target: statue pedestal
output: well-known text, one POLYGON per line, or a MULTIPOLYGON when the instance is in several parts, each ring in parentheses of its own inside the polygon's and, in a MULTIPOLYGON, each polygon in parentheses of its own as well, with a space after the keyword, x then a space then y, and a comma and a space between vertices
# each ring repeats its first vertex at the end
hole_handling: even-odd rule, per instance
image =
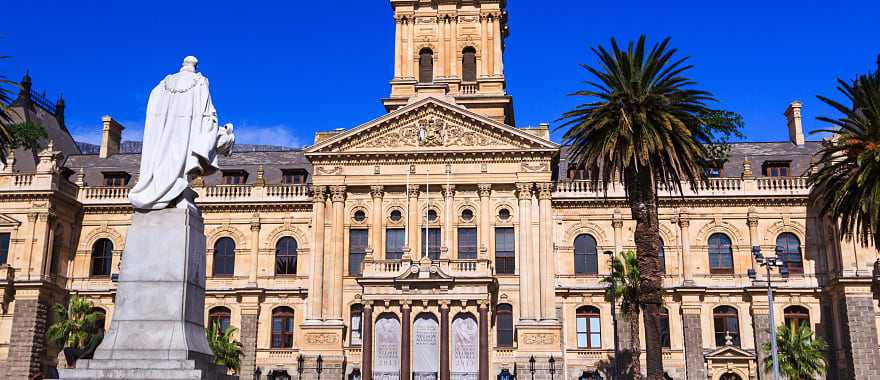
POLYGON ((198 209, 191 205, 184 207, 134 213, 126 241, 112 321, 104 340, 95 352, 94 359, 78 361, 75 369, 60 370, 61 379, 226 379, 226 369, 215 365, 206 337, 204 323, 205 277, 206 258, 203 220, 198 209))

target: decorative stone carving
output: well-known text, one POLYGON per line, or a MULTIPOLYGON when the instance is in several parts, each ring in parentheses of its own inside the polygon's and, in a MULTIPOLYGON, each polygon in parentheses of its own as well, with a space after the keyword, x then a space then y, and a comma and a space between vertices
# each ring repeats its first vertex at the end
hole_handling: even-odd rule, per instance
POLYGON ((346 186, 342 185, 335 185, 330 187, 332 202, 344 202, 346 195, 346 186))
POLYGON ((521 165, 522 170, 525 172, 545 172, 550 171, 549 164, 545 162, 541 163, 533 163, 523 162, 521 165))
POLYGON ((329 175, 333 175, 340 174, 342 170, 342 166, 328 167, 320 166, 316 168, 316 170, 319 174, 329 175))
POLYGON ((537 186, 539 199, 544 200, 548 200, 552 198, 553 188, 553 184, 548 182, 543 183, 539 183, 535 186, 537 186))
POLYGON ((372 185, 370 189, 371 189, 371 194, 372 198, 382 198, 384 195, 384 186, 380 185, 372 185))
POLYGON ((483 197, 488 197, 491 195, 491 191, 492 185, 490 184, 479 184, 478 187, 479 196, 482 198, 483 197))
POLYGON ((439 370, 439 325, 437 320, 427 315, 420 315, 415 321, 413 325, 413 337, 412 356, 413 364, 412 369, 414 373, 414 380, 425 379, 423 380, 435 379, 439 370))
POLYGON ((407 189, 408 197, 411 198, 418 198, 420 193, 419 186, 419 185, 414 184, 410 184, 407 189))
POLYGON ((401 324, 397 319, 389 315, 379 317, 375 324, 374 357, 373 372, 374 378, 378 379, 391 378, 396 378, 400 371, 401 353, 401 324))
POLYGON ((455 318, 452 324, 452 344, 451 357, 452 378, 472 378, 479 370, 479 341, 477 321, 471 315, 462 315, 455 318))
POLYGON ((305 340, 308 344, 321 345, 330 345, 334 344, 338 342, 338 335, 331 333, 313 333, 305 335, 305 340))
POLYGON ((549 345, 556 344, 556 335, 551 333, 527 333, 523 335, 523 340, 526 345, 549 345))
POLYGON ((519 200, 531 199, 532 195, 532 189, 533 183, 516 183, 517 191, 517 195, 519 200))

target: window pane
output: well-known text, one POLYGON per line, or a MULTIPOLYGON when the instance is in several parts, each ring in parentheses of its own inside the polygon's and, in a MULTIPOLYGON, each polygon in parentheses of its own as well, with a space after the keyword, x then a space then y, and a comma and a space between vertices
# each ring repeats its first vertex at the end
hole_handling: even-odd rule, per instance
POLYGON ((600 348, 601 346, 601 339, 600 334, 596 333, 592 333, 590 336, 590 348, 600 348))
POLYGON ((588 346, 588 337, 586 333, 578 333, 577 336, 577 344, 579 348, 587 348, 588 346))
POLYGON ((499 274, 515 274, 514 228, 504 227, 506 228, 495 228, 495 239, 496 245, 495 249, 496 263, 496 272, 499 274))
POLYGON ((358 229, 350 230, 349 275, 354 276, 359 276, 361 273, 361 264, 363 260, 368 243, 368 230, 358 229))
POLYGON ((401 259, 405 242, 405 229, 386 229, 386 259, 393 260, 397 260, 401 259))
POLYGON ((597 245, 595 239, 589 235, 579 235, 574 242, 575 274, 598 274, 598 260, 597 245))
POLYGON ((600 331, 600 319, 597 317, 594 317, 590 318, 590 331, 592 332, 596 332, 600 331))
POLYGON ((477 259, 477 228, 458 228, 458 259, 477 259))
POLYGON ((10 240, 11 234, 9 233, 0 233, 0 264, 7 263, 8 257, 10 240))
POLYGON ((426 256, 433 260, 439 260, 440 253, 441 233, 440 228, 429 228, 428 230, 421 229, 422 240, 421 243, 421 247, 422 257, 426 256), (428 235, 427 240, 425 237, 426 232, 428 235), (426 241, 427 241, 427 246, 425 246, 426 241), (425 249, 427 249, 427 254, 425 250, 425 249))

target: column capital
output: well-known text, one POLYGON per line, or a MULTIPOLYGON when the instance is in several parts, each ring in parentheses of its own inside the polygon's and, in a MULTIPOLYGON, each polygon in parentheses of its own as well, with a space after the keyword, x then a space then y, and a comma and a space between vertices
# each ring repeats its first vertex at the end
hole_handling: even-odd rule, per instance
POLYGON ((478 187, 479 196, 482 198, 487 197, 489 197, 491 194, 492 185, 490 184, 479 184, 478 187))
POLYGON ((517 196, 519 200, 530 200, 532 196, 532 190, 533 184, 526 182, 524 183, 516 183, 517 191, 517 196))
POLYGON ((384 195, 384 186, 382 185, 372 185, 370 188, 371 195, 374 199, 377 198, 382 198, 384 195))
POLYGON ((690 217, 688 213, 684 212, 681 212, 677 218, 677 224, 682 228, 687 228, 689 225, 690 221, 690 217))
POLYGON ((448 312, 450 307, 450 303, 452 303, 448 300, 442 300, 438 301, 440 308, 441 312, 442 311, 448 312))
POLYGON ((372 310, 374 301, 370 300, 366 300, 362 302, 364 310, 368 310, 366 309, 372 310))
POLYGON ((345 201, 346 193, 346 185, 335 185, 330 187, 331 195, 333 202, 341 202, 345 201))
POLYGON ((442 190, 444 198, 445 197, 450 197, 454 196, 455 192, 456 185, 450 185, 442 185, 442 190))
POLYGON ((415 184, 409 184, 407 188, 407 193, 409 198, 418 198, 420 193, 420 190, 419 185, 415 184))
POLYGON ((748 227, 757 227, 759 222, 759 217, 755 215, 751 214, 750 213, 747 217, 747 223, 748 227))
POLYGON ((318 185, 320 186, 314 186, 312 187, 313 199, 315 202, 319 202, 322 203, 325 201, 327 194, 327 187, 322 185, 318 185))
POLYGON ((623 220, 620 218, 614 218, 612 221, 612 227, 615 229, 621 229, 623 226, 623 220))
POLYGON ((405 311, 409 311, 410 310, 412 306, 412 302, 408 300, 404 300, 399 303, 401 303, 400 305, 401 309, 405 311))
POLYGON ((260 231, 261 229, 261 222, 259 218, 259 217, 256 218, 251 220, 250 223, 250 230, 254 232, 260 231))
POLYGON ((548 200, 552 199, 553 187, 553 183, 548 182, 537 183, 537 187, 540 200, 548 200))
POLYGON ((478 305, 478 308, 481 309, 488 309, 489 303, 489 301, 487 300, 479 300, 477 301, 478 305))

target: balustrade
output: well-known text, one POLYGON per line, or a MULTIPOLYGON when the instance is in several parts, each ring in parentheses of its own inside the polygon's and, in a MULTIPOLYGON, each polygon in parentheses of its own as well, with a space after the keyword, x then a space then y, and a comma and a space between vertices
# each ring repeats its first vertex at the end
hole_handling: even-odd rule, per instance
MULTIPOLYGON (((658 192, 661 197, 714 197, 737 196, 761 196, 790 195, 807 196, 809 192, 809 185, 806 177, 764 177, 760 178, 710 178, 705 182, 699 182, 694 190, 688 183, 682 183, 681 192, 675 186, 658 186, 658 192)), ((606 191, 601 188, 601 183, 593 180, 574 180, 557 182, 553 198, 601 198, 605 197, 614 198, 621 198, 626 196, 623 184, 619 183, 614 184, 606 191)))

